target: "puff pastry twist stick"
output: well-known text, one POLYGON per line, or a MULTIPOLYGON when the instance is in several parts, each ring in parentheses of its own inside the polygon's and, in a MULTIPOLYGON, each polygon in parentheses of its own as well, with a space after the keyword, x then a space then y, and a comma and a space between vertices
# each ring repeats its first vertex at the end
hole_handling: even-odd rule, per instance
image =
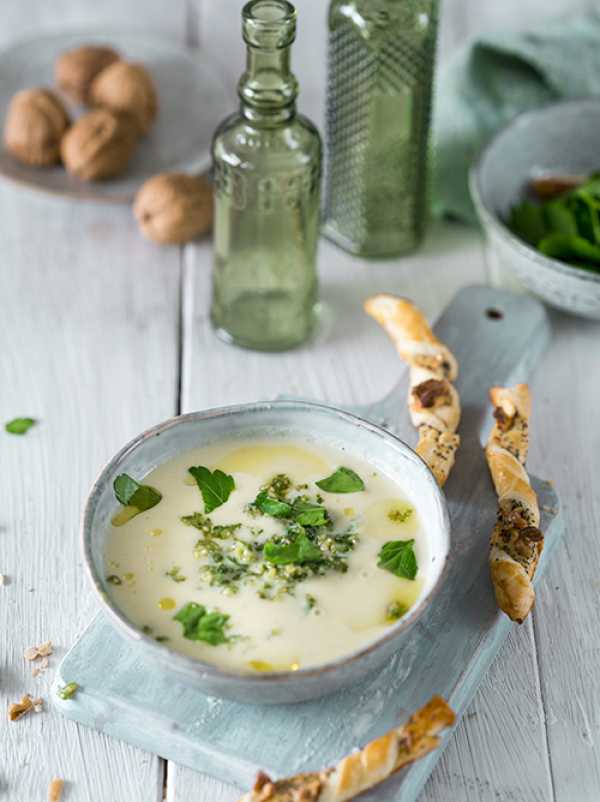
POLYGON ((438 734, 441 730, 453 724, 455 719, 453 711, 441 697, 435 696, 403 725, 374 740, 362 749, 351 754, 340 761, 335 767, 318 772, 301 774, 273 782, 265 773, 259 773, 253 789, 241 797, 237 802, 344 802, 382 782, 403 767, 427 754, 437 747, 440 741, 438 734))
POLYGON ((452 468, 460 439, 456 432, 460 418, 460 402, 458 394, 452 383, 458 375, 458 363, 451 351, 435 337, 421 311, 408 300, 390 295, 380 294, 367 299, 364 305, 365 311, 381 324, 393 341, 401 357, 410 367, 410 385, 408 403, 411 420, 420 433, 416 450, 431 469, 440 486, 444 485, 452 468))
POLYGON ((539 527, 540 517, 537 495, 531 486, 525 467, 528 451, 528 429, 531 407, 528 385, 522 384, 511 388, 494 387, 489 391, 494 409, 495 424, 490 434, 485 450, 487 461, 498 498, 499 509, 490 544, 490 571, 498 606, 513 620, 521 624, 533 607, 535 596, 532 581, 543 549, 544 539, 539 527))

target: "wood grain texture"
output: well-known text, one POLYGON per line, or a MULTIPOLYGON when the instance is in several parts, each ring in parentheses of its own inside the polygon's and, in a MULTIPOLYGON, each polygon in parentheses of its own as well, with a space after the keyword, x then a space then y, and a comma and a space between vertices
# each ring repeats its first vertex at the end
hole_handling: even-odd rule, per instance
POLYGON ((0 183, 2 313, 0 317, 0 421, 27 414, 41 421, 24 438, 0 432, 0 571, 10 579, 0 590, 0 787, 7 799, 22 802, 44 800, 49 780, 56 775, 67 780, 69 802, 96 802, 101 799, 154 802, 162 795, 162 766, 158 759, 74 725, 48 707, 48 691, 55 665, 96 610, 80 560, 78 524, 83 500, 100 466, 126 438, 174 412, 176 395, 179 251, 158 251, 137 236, 127 209, 54 201, 0 183), (49 639, 56 645, 50 671, 34 680, 22 650, 49 639), (13 723, 6 722, 6 707, 26 692, 46 697, 45 711, 13 723))
POLYGON ((597 567, 600 561, 600 497, 597 480, 600 463, 600 427, 596 418, 585 411, 600 397, 600 324, 586 321, 556 313, 554 317, 555 339, 553 348, 544 361, 533 387, 533 400, 538 413, 532 417, 531 464, 548 466, 547 472, 562 498, 568 526, 568 534, 540 587, 533 619, 538 648, 542 694, 546 713, 546 725, 556 802, 594 802, 600 798, 600 686, 598 669, 600 656, 600 629, 597 624, 600 583, 597 567))

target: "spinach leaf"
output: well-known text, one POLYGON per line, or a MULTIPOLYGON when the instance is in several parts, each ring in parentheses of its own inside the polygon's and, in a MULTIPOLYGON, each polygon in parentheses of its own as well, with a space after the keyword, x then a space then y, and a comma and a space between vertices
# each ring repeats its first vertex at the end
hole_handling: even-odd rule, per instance
POLYGON ((147 510, 155 506, 161 501, 162 497, 161 493, 157 490, 147 485, 141 484, 127 474, 121 474, 114 479, 113 488, 117 499, 122 505, 136 508, 140 512, 147 510))
POLYGON ((365 486, 361 478, 351 469, 344 467, 340 467, 330 476, 316 482, 316 485, 325 492, 334 493, 351 493, 365 490, 365 486))
POLYGON ((229 638, 225 634, 225 629, 228 624, 229 616, 215 611, 209 613, 204 606, 190 601, 179 610, 173 619, 183 624, 183 636, 187 639, 194 641, 203 641, 215 646, 228 642, 229 638))
POLYGON ((187 469, 196 481, 201 492, 203 498, 205 509, 205 513, 209 513, 226 502, 235 487, 235 483, 233 477, 218 469, 212 472, 207 468, 203 466, 194 466, 187 469))
POLYGON ((5 424, 5 431, 12 434, 19 435, 23 435, 36 423, 35 419, 27 417, 22 417, 20 418, 16 418, 10 421, 5 424))
POLYGON ((414 580, 418 570, 417 562, 413 547, 415 542, 414 539, 406 541, 391 541, 384 544, 379 553, 378 567, 389 571, 399 577, 414 580))
POLYGON ((595 263, 600 263, 600 246, 592 243, 580 236, 573 236, 557 233, 546 237, 540 241, 538 248, 543 254, 552 258, 560 259, 566 261, 577 260, 595 263))
POLYGON ((323 555, 321 551, 308 537, 302 530, 290 544, 280 544, 269 541, 265 543, 263 551, 264 557, 267 561, 277 565, 295 564, 299 565, 310 562, 317 562, 323 560, 323 555))
POLYGON ((519 237, 526 242, 535 246, 547 234, 547 229, 543 213, 541 206, 528 200, 524 200, 512 208, 510 214, 508 224, 510 229, 519 237))

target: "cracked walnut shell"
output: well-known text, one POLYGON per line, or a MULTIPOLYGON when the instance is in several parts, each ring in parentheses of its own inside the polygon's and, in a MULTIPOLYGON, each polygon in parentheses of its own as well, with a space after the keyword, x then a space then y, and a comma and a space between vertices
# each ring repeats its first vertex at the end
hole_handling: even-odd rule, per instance
POLYGON ((69 117, 60 99, 51 91, 46 89, 30 89, 21 91, 14 95, 10 103, 4 129, 4 140, 7 150, 16 158, 23 163, 34 166, 44 166, 58 163, 60 156, 60 144, 63 135, 70 123, 69 117))
POLYGON ((118 61, 104 69, 94 80, 91 87, 90 96, 93 105, 110 109, 113 112, 130 114, 138 122, 140 135, 147 133, 157 114, 158 106, 157 94, 154 82, 147 70, 141 65, 122 61, 118 61))
POLYGON ((84 45, 75 49, 62 53, 57 60, 55 66, 55 79, 58 86, 68 97, 77 103, 87 103, 89 99, 89 93, 91 85, 94 79, 101 71, 120 58, 119 54, 108 46, 84 45))
POLYGON ((180 173, 165 173, 157 175, 145 182, 136 195, 133 210, 142 232, 148 239, 161 244, 175 244, 187 242, 207 232, 212 225, 213 213, 212 189, 207 179, 180 173))
POLYGON ((137 128, 134 122, 124 115, 117 115, 106 109, 95 109, 80 118, 69 130, 63 139, 61 149, 62 159, 68 171, 85 180, 97 180, 112 177, 124 171, 133 153, 137 140, 137 128))

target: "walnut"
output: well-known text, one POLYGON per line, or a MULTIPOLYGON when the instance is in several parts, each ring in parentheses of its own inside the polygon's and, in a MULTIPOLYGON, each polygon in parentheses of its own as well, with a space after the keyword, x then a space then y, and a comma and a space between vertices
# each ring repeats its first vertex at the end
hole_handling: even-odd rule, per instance
POLYGON ((97 180, 112 177, 124 171, 133 153, 137 140, 137 126, 131 119, 123 115, 117 115, 106 109, 95 109, 80 118, 69 130, 63 139, 61 149, 62 159, 68 171, 85 180, 97 180))
POLYGON ((41 89, 30 89, 21 91, 14 95, 10 103, 4 129, 4 140, 7 150, 16 158, 23 163, 35 166, 53 165, 59 161, 61 139, 71 121, 60 99, 51 90, 41 89))
POLYGON ((157 175, 145 182, 138 192, 134 202, 134 214, 144 235, 149 239, 162 244, 187 242, 208 231, 212 224, 213 210, 211 186, 205 178, 176 173, 165 173, 157 175))
POLYGON ((125 112, 135 118, 139 126, 140 135, 146 134, 155 118, 157 113, 158 103, 155 85, 149 73, 142 65, 119 61, 104 69, 93 81, 90 93, 91 101, 93 105, 107 108, 115 112, 125 112))
POLYGON ((77 103, 87 103, 89 99, 89 92, 93 80, 101 71, 120 58, 119 54, 110 47, 93 45, 84 45, 75 49, 62 53, 57 60, 55 66, 55 77, 58 87, 71 99, 77 103))

